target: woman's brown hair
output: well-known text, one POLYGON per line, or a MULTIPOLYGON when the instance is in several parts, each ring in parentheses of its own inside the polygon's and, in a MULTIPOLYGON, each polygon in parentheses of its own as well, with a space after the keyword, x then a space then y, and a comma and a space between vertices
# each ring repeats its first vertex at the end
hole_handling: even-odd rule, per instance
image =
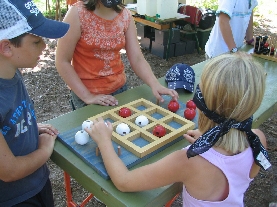
MULTIPOLYGON (((83 0, 85 8, 91 11, 94 11, 96 8, 97 4, 98 4, 102 1, 98 0, 83 0)), ((121 4, 111 7, 112 8, 118 13, 119 13, 123 10, 121 9, 124 8, 124 4, 123 3, 119 3, 121 4)))

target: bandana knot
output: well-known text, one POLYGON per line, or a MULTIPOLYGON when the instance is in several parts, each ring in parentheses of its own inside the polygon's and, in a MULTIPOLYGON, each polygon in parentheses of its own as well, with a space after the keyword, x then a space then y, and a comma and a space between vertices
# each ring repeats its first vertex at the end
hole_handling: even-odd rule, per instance
POLYGON ((200 154, 205 152, 211 148, 219 139, 221 137, 228 133, 232 127, 233 128, 245 132, 247 136, 249 144, 252 149, 255 163, 261 167, 266 170, 271 166, 269 159, 268 153, 261 143, 259 138, 251 129, 253 120, 253 116, 241 122, 237 122, 236 120, 232 119, 225 118, 219 115, 215 112, 208 109, 206 105, 201 91, 198 84, 193 99, 198 109, 204 113, 206 117, 218 124, 218 125, 212 128, 207 131, 194 142, 189 148, 187 152, 188 158, 193 157, 200 154))

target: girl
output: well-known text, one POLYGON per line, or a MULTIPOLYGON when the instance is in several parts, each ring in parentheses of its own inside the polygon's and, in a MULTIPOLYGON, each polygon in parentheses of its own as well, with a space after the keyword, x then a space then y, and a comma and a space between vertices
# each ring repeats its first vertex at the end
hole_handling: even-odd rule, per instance
POLYGON ((73 109, 82 107, 91 104, 96 104, 106 106, 114 106, 118 104, 118 100, 113 96, 127 90, 126 77, 124 69, 124 65, 121 59, 120 50, 125 49, 132 68, 137 76, 141 78, 152 90, 153 94, 159 101, 163 102, 162 94, 170 95, 173 99, 177 100, 178 96, 177 92, 161 85, 153 73, 150 66, 145 59, 142 53, 137 39, 136 28, 131 14, 129 10, 123 7, 121 0, 86 0, 79 1, 70 8, 63 21, 70 24, 70 29, 64 39, 58 42, 56 57, 56 62, 57 70, 71 90, 71 100, 73 105, 73 109))
POLYGON ((265 88, 265 73, 261 65, 254 61, 249 55, 239 52, 235 54, 224 54, 209 61, 203 70, 200 82, 196 89, 193 99, 199 111, 198 130, 190 130, 183 136, 192 144, 183 149, 177 151, 154 163, 129 171, 118 157, 112 145, 111 138, 113 128, 111 123, 106 126, 102 118, 95 120, 92 128, 87 131, 99 147, 106 168, 114 184, 120 191, 127 192, 142 191, 160 187, 177 182, 183 182, 183 206, 206 206, 243 206, 243 196, 253 178, 257 175, 261 166, 265 169, 271 167, 266 149, 266 139, 263 133, 257 129, 251 129, 253 115, 262 102, 265 88))

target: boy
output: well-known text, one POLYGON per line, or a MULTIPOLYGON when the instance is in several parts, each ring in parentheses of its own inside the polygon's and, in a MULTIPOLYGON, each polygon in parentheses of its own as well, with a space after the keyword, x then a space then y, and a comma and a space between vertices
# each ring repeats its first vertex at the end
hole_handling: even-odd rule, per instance
POLYGON ((0 170, 0 207, 17 206, 45 206, 49 207, 54 206, 51 184, 49 178, 49 171, 45 163, 49 158, 52 153, 58 132, 54 127, 44 124, 37 124, 34 110, 34 106, 27 92, 18 68, 30 68, 36 66, 38 59, 46 45, 41 37, 50 38, 59 38, 64 36, 69 28, 68 24, 47 19, 43 16, 31 0, 0 0, 0 170))

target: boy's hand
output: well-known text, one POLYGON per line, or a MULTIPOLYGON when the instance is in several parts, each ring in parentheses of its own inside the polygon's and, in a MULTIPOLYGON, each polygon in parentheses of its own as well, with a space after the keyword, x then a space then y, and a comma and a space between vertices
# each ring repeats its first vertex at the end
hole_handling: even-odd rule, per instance
POLYGON ((195 130, 188 130, 186 134, 183 135, 185 139, 191 143, 193 143, 203 134, 197 129, 195 130))
POLYGON ((108 141, 112 141, 111 140, 113 129, 112 125, 110 122, 106 122, 106 124, 101 116, 99 119, 93 120, 93 125, 92 123, 91 128, 85 128, 85 130, 99 146, 100 142, 101 143, 108 141))
POLYGON ((46 133, 53 136, 57 135, 59 133, 58 130, 51 125, 49 124, 43 124, 39 123, 37 124, 38 126, 39 134, 46 133))
POLYGON ((39 143, 38 148, 41 149, 42 149, 47 152, 49 156, 52 154, 54 146, 55 140, 57 137, 57 135, 51 135, 48 133, 43 133, 39 135, 39 143))

